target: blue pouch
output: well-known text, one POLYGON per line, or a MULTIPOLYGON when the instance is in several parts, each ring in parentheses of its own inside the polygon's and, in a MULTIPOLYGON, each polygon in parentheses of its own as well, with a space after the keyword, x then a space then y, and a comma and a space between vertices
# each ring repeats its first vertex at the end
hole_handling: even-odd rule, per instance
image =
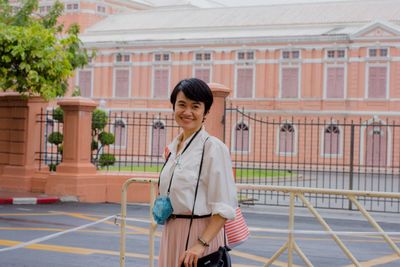
POLYGON ((171 215, 173 212, 173 208, 169 196, 158 196, 154 202, 154 206, 152 210, 153 217, 157 224, 164 225, 167 220, 171 215))

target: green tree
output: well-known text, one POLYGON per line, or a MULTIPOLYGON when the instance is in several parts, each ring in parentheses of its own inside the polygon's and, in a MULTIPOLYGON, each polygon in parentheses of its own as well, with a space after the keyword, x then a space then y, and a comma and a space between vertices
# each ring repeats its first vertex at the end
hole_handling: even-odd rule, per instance
POLYGON ((38 7, 38 0, 24 0, 19 10, 14 13, 7 0, 0 0, 0 91, 12 90, 20 93, 25 96, 39 95, 48 100, 65 94, 68 86, 67 82, 74 70, 87 64, 88 60, 88 54, 86 50, 82 48, 82 44, 78 36, 79 32, 79 26, 75 24, 65 31, 63 25, 57 25, 57 19, 62 13, 64 5, 57 1, 46 16, 41 17, 35 13, 38 7))
POLYGON ((97 162, 100 167, 105 167, 114 164, 116 160, 114 154, 104 153, 100 154, 103 148, 108 145, 114 144, 115 140, 115 136, 111 133, 106 132, 104 129, 108 121, 108 117, 105 111, 98 109, 94 109, 92 116, 92 143, 91 145, 92 151, 96 151, 96 153, 92 160, 95 164, 97 162))

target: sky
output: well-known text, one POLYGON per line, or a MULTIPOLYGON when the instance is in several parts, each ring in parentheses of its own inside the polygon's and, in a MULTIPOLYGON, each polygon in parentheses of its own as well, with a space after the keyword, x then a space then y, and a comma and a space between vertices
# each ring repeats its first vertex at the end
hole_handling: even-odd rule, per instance
MULTIPOLYGON (((135 0, 139 2, 151 3, 157 6, 179 5, 191 3, 199 7, 209 7, 238 6, 262 5, 286 4, 295 3, 304 3, 327 2, 351 1, 349 0, 139 0, 135 0)), ((358 0, 361 1, 363 0, 358 0)))
POLYGON ((212 0, 215 2, 221 3, 228 6, 231 5, 239 6, 250 5, 265 5, 276 4, 295 3, 300 3, 321 2, 328 2, 349 1, 347 0, 244 0, 212 0))

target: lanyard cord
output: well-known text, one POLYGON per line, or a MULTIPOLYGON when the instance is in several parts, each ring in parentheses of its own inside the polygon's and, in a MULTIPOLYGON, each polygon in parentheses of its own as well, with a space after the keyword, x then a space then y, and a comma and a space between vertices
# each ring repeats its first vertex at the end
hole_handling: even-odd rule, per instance
MULTIPOLYGON (((190 140, 185 147, 182 152, 181 152, 179 157, 181 157, 188 148, 192 142, 198 134, 202 129, 201 127, 193 136, 190 140)), ((166 160, 162 167, 161 171, 160 172, 158 183, 158 188, 160 185, 161 174, 164 168, 170 157, 171 153, 171 151, 168 155, 166 160)), ((173 170, 169 184, 167 192, 167 195, 169 195, 175 170, 177 164, 176 164, 173 170)))
POLYGON ((189 227, 189 229, 186 243, 185 250, 189 249, 188 248, 189 239, 190 235, 190 232, 193 220, 195 206, 197 195, 200 178, 201 173, 202 169, 204 154, 205 149, 205 145, 209 137, 208 136, 203 145, 203 149, 201 158, 200 167, 199 169, 197 182, 195 190, 194 200, 193 205, 190 222, 189 227))

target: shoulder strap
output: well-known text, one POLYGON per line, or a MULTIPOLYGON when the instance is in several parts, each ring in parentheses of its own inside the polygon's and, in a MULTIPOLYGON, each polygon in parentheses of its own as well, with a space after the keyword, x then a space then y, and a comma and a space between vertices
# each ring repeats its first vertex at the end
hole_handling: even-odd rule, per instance
POLYGON ((201 159, 198 176, 195 192, 194 199, 194 201, 191 216, 189 227, 189 229, 186 243, 185 250, 187 250, 188 246, 189 239, 191 227, 192 225, 194 213, 196 200, 197 196, 198 189, 200 178, 203 162, 205 147, 205 145, 209 137, 207 137, 203 145, 203 149, 201 159))
MULTIPOLYGON (((170 151, 160 171, 160 173, 158 181, 158 189, 160 185, 161 174, 164 168, 170 157, 171 153, 170 151)), ((158 193, 159 195, 159 192, 158 193)))
MULTIPOLYGON (((192 142, 198 134, 202 129, 201 127, 193 136, 189 141, 180 155, 182 156, 183 154, 188 148, 192 142)), ((158 189, 160 185, 161 174, 165 166, 168 161, 169 157, 170 159, 171 152, 169 152, 169 153, 164 164, 161 169, 158 181, 158 189)), ((175 166, 171 176, 170 183, 169 181, 168 194, 169 194, 175 169, 176 166, 175 166)))

